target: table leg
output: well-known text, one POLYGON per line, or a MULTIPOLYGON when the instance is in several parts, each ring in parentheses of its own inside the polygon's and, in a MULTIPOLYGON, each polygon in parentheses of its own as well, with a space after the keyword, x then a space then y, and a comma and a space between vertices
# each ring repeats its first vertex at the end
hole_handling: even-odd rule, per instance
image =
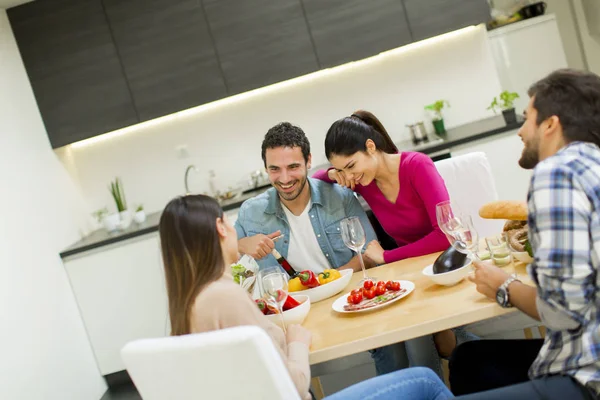
POLYGON ((313 391, 313 393, 316 399, 319 400, 323 399, 325 397, 322 385, 319 377, 313 377, 311 380, 311 384, 313 391))

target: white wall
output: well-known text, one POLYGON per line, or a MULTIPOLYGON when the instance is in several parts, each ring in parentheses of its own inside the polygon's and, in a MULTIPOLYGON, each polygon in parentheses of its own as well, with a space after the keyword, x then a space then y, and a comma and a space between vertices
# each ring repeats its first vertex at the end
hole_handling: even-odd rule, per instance
POLYGON ((144 202, 148 211, 161 210, 169 199, 184 192, 183 177, 186 164, 195 163, 202 172, 191 176, 191 188, 198 192, 208 190, 208 169, 215 169, 222 190, 234 184, 251 171, 262 167, 260 145, 267 130, 278 122, 287 120, 303 128, 311 141, 315 163, 325 162, 323 142, 326 131, 332 122, 359 108, 370 110, 378 116, 396 140, 408 139, 405 124, 425 119, 423 106, 437 99, 448 99, 452 105, 445 113, 447 127, 451 127, 493 115, 486 109, 492 98, 501 91, 483 27, 473 27, 398 49, 366 60, 297 79, 181 113, 162 122, 147 124, 119 135, 106 135, 110 138, 56 151, 80 186, 87 202, 95 209, 107 206, 114 209, 107 187, 109 181, 118 175, 122 178, 129 203, 144 202), (188 145, 190 158, 182 160, 177 158, 175 148, 180 145, 188 145))
MULTIPOLYGON (((588 18, 586 18, 586 13, 598 12, 599 8, 596 3, 595 6, 591 3, 595 0, 572 0, 575 9, 577 20, 579 30, 584 52, 587 62, 588 69, 596 74, 600 74, 600 34, 592 34, 588 25, 588 18)), ((589 18, 590 21, 597 20, 598 16, 596 15, 593 17, 589 18)))
POLYGON ((570 68, 581 69, 586 69, 586 65, 581 42, 579 38, 579 30, 576 23, 572 0, 546 0, 547 5, 547 9, 546 13, 551 13, 555 14, 567 61, 570 68))
POLYGON ((65 271, 58 254, 61 249, 78 238, 77 226, 81 225, 85 207, 80 196, 65 170, 51 149, 21 60, 4 10, 0 10, 0 181, 3 185, 0 200, 0 313, 2 317, 0 335, 0 399, 99 399, 106 388, 105 384, 98 371, 65 271))

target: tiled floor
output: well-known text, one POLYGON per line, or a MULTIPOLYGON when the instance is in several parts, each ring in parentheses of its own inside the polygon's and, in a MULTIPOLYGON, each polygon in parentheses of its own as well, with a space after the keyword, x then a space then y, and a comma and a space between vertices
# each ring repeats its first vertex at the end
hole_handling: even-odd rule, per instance
POLYGON ((133 384, 124 384, 109 390, 102 396, 101 400, 142 400, 141 396, 138 393, 136 389, 133 384))

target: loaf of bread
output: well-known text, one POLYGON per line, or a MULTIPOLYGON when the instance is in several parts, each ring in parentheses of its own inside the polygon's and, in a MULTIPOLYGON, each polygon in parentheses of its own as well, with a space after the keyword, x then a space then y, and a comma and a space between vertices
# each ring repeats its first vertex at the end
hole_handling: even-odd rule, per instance
POLYGON ((496 201, 485 204, 479 209, 479 216, 486 219, 502 219, 520 221, 527 221, 527 206, 526 202, 520 201, 502 200, 504 201, 496 201))

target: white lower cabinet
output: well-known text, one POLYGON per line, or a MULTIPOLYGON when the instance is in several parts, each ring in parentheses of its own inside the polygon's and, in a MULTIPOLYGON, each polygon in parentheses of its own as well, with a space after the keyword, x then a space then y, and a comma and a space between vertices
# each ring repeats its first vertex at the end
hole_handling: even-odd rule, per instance
POLYGON ((168 306, 158 234, 153 233, 104 247, 68 258, 64 262, 100 371, 104 375, 120 371, 125 369, 120 356, 120 350, 128 342, 135 339, 166 336, 168 332, 167 322, 168 306))
POLYGON ((523 144, 516 130, 504 134, 500 134, 487 139, 480 140, 476 142, 454 147, 450 150, 453 157, 473 152, 484 152, 489 160, 493 176, 495 180, 496 188, 500 200, 519 200, 526 201, 532 171, 523 169, 517 164, 523 149, 523 144))

